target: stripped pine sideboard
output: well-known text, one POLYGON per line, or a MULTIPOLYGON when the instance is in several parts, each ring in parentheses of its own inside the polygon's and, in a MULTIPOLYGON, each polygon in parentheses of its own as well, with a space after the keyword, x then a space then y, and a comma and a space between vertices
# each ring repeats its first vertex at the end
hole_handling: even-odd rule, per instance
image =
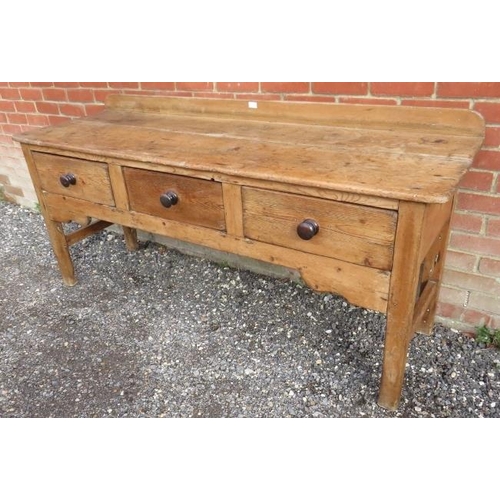
POLYGON ((20 134, 14 138, 21 143, 64 282, 73 286, 76 282, 69 246, 112 224, 122 225, 127 248, 137 249, 137 229, 295 269, 311 289, 339 294, 354 304, 387 314, 382 374, 378 404, 388 409, 396 409, 400 400, 409 343, 415 332, 430 334, 433 326, 456 190, 484 139, 484 120, 472 111, 451 109, 279 102, 254 102, 187 98, 111 96, 100 114, 20 134), (65 235, 63 222, 76 221, 82 227, 65 235))

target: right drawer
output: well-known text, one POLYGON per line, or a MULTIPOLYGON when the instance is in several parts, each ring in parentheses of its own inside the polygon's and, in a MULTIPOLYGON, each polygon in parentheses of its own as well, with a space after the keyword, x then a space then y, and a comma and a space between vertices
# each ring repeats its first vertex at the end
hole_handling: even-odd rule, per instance
POLYGON ((242 191, 243 201, 243 215, 244 233, 247 238, 350 262, 384 270, 391 270, 397 217, 396 211, 358 205, 304 196, 244 187, 242 191), (300 224, 302 236, 311 238, 306 240, 301 238, 297 232, 300 224))

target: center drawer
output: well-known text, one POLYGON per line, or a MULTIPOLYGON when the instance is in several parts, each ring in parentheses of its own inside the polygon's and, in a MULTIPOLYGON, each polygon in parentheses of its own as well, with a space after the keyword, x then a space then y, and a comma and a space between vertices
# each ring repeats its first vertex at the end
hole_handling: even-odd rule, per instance
POLYGON ((223 203, 222 187, 220 182, 194 178, 166 173, 127 167, 123 167, 123 171, 131 210, 181 222, 225 231, 225 217, 223 203))
POLYGON ((397 215, 395 211, 327 200, 304 196, 251 188, 242 188, 244 235, 248 238, 310 253, 334 258, 379 269, 391 270, 397 215), (310 239, 302 239, 298 233, 298 225, 303 236, 310 239))

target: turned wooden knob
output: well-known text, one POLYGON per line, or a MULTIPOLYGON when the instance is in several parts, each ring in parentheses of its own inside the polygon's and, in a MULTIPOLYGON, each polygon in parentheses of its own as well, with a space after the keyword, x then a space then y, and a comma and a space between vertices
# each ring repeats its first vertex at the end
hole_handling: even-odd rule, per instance
POLYGON ((168 191, 160 196, 160 201, 162 205, 166 208, 170 208, 173 205, 177 204, 178 200, 178 196, 175 192, 171 191, 168 191))
POLYGON ((319 224, 315 220, 311 219, 306 219, 297 226, 297 233, 300 238, 304 240, 309 240, 316 235, 319 231, 319 224))
POLYGON ((68 174, 62 175, 60 177, 60 182, 63 186, 67 188, 71 185, 75 185, 77 180, 75 175, 71 173, 66 173, 68 174))

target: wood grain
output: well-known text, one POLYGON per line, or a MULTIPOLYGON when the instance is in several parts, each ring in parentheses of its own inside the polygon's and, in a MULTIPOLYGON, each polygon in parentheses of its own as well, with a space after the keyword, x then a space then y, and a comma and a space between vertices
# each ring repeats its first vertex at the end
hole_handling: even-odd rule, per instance
MULTIPOLYGON (((76 284, 76 280, 74 268, 64 230, 61 222, 53 220, 46 203, 41 180, 34 157, 29 147, 23 144, 22 148, 33 183, 40 205, 41 212, 44 219, 49 237, 61 274, 64 283, 68 286, 72 286, 76 284)), ((74 215, 77 220, 81 216, 88 216, 83 211, 74 215)))
POLYGON ((422 204, 406 202, 401 202, 399 212, 395 246, 394 260, 390 284, 384 352, 383 368, 378 403, 383 407, 389 409, 396 409, 399 403, 404 377, 408 346, 413 334, 413 326, 414 312, 418 288, 420 263, 419 258, 419 250, 423 227, 426 206, 422 204))
POLYGON ((278 102, 259 102, 251 107, 243 101, 124 96, 111 96, 101 114, 51 127, 29 131, 13 138, 21 142, 53 247, 65 284, 76 283, 68 244, 112 223, 123 225, 127 248, 137 248, 136 228, 298 270, 307 285, 316 290, 340 294, 355 305, 387 313, 387 321, 379 405, 395 410, 401 396, 408 346, 415 330, 431 332, 443 269, 453 201, 459 181, 470 166, 484 139, 484 122, 478 114, 468 110, 278 102), (101 221, 72 235, 64 235, 60 221, 83 220, 91 216, 101 221), (296 235, 297 225, 305 219, 315 219, 320 231, 306 242, 296 235), (158 198, 168 190, 177 193, 179 202, 165 209, 158 198), (66 189, 59 184, 59 176, 70 172, 77 175, 77 184, 66 189))
MULTIPOLYGON (((130 208, 129 203, 127 190, 123 174, 123 170, 121 165, 114 163, 108 165, 111 184, 116 206, 127 211, 130 208)), ((137 231, 133 228, 122 226, 123 233, 126 246, 129 251, 133 251, 138 249, 137 231)))
POLYGON ((421 245, 419 252, 419 259, 422 260, 427 254, 430 248, 442 230, 443 226, 448 223, 451 218, 454 201, 454 198, 443 204, 435 204, 427 205, 425 215, 421 245))
POLYGON ((240 237, 244 237, 243 222, 242 195, 242 190, 240 186, 232 184, 223 184, 224 211, 225 213, 226 229, 228 234, 240 237))
POLYGON ((65 235, 68 245, 72 245, 91 235, 101 231, 108 227, 113 223, 104 221, 99 221, 87 226, 65 235))
MULTIPOLYGON (((338 201, 345 201, 350 203, 397 210, 399 204, 397 199, 392 199, 350 192, 337 191, 331 189, 306 186, 302 184, 290 184, 278 181, 261 180, 257 178, 251 178, 239 175, 231 175, 203 170, 193 167, 179 166, 144 162, 122 158, 119 165, 145 170, 162 172, 209 180, 214 180, 218 182, 259 188, 270 189, 281 192, 286 192, 305 195, 338 201)), ((80 152, 75 154, 76 157, 98 162, 108 162, 109 158, 104 154, 97 154, 80 152)), ((67 151, 56 147, 37 146, 36 151, 59 155, 67 155, 67 151)))
POLYGON ((40 181, 42 190, 88 200, 103 204, 114 205, 114 201, 109 178, 107 165, 103 163, 92 162, 87 160, 77 159, 64 156, 49 155, 44 153, 34 152, 33 155, 40 181), (69 173, 73 173, 77 178, 76 184, 65 188, 60 182, 60 176, 69 173))
POLYGON ((128 193, 131 210, 191 224, 217 229, 225 230, 225 217, 223 204, 222 187, 220 183, 163 173, 145 171, 126 167, 123 171, 128 193), (166 209, 159 201, 161 194, 173 190, 179 197, 178 204, 166 209))
POLYGON ((234 253, 298 270, 308 286, 317 291, 327 291, 340 294, 352 303, 359 306, 382 312, 386 312, 390 273, 367 267, 361 266, 335 259, 304 253, 293 249, 281 248, 268 244, 231 236, 224 232, 135 212, 125 211, 115 208, 91 203, 84 200, 72 199, 63 196, 47 193, 46 199, 50 212, 56 217, 63 214, 77 215, 85 212, 93 217, 171 237, 223 251, 234 253))
POLYGON ((389 270, 392 264, 393 245, 397 216, 397 212, 344 203, 257 189, 243 188, 243 212, 245 236, 251 239, 312 253, 336 258, 350 262, 380 269, 389 270), (297 234, 297 227, 304 219, 314 219, 319 225, 319 233, 308 241, 301 240, 297 234))
POLYGON ((106 104, 107 109, 119 109, 131 112, 189 115, 199 115, 232 118, 243 118, 253 121, 257 120, 311 124, 340 125, 356 128, 361 126, 386 129, 391 127, 427 130, 444 130, 466 135, 473 133, 480 138, 483 134, 484 121, 478 113, 472 113, 467 110, 444 108, 401 107, 395 106, 335 104, 327 103, 306 103, 275 101, 259 101, 256 108, 250 108, 247 101, 191 98, 153 97, 142 97, 138 100, 135 96, 113 95, 108 97, 106 104))
POLYGON ((170 98, 127 98, 110 99, 112 108, 97 116, 27 133, 14 137, 27 144, 54 147, 82 154, 104 155, 109 158, 145 162, 249 179, 289 184, 382 198, 445 204, 452 197, 457 184, 466 171, 482 142, 483 123, 479 115, 467 110, 412 108, 270 102, 259 104, 258 113, 244 109, 244 102, 170 98))

